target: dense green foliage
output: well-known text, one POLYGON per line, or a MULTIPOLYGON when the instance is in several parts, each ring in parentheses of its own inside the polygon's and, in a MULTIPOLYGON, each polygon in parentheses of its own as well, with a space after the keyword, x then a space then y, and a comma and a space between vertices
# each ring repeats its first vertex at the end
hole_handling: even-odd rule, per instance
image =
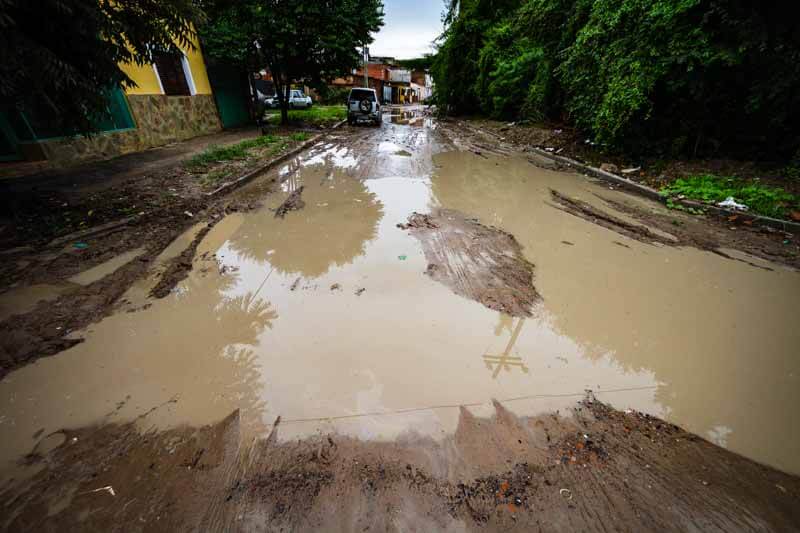
POLYGON ((702 174, 679 179, 662 189, 661 193, 668 198, 683 197, 708 203, 718 203, 730 197, 734 198, 737 202, 747 205, 750 211, 757 214, 778 218, 787 218, 790 212, 800 209, 800 198, 780 188, 767 186, 756 181, 747 181, 732 177, 722 177, 709 174, 702 174))
POLYGON ((192 49, 191 39, 194 33, 193 23, 201 20, 202 15, 192 0, 6 0, 0 1, 0 111, 26 111, 46 120, 51 128, 66 131, 91 132, 96 124, 106 118, 108 105, 107 90, 114 87, 136 85, 120 68, 120 63, 151 64, 155 53, 179 53, 179 48, 192 49))
POLYGON ((209 16, 209 23, 200 29, 203 45, 210 57, 233 61, 248 68, 254 65, 269 67, 281 103, 282 123, 288 123, 288 108, 287 101, 291 84, 301 81, 319 87, 326 79, 347 72, 358 65, 360 58, 358 47, 372 41, 371 33, 376 32, 384 22, 381 0, 323 0, 308 2, 281 0, 206 0, 203 5, 209 16))
POLYGON ((434 54, 425 54, 421 57, 397 60, 397 64, 405 68, 412 70, 427 70, 431 68, 435 57, 434 54))
POLYGON ((452 0, 445 17, 446 26, 433 67, 437 103, 446 113, 480 113, 503 119, 547 119, 571 122, 607 149, 643 150, 674 154, 763 156, 791 158, 800 148, 800 31, 793 15, 792 2, 731 0, 452 0))

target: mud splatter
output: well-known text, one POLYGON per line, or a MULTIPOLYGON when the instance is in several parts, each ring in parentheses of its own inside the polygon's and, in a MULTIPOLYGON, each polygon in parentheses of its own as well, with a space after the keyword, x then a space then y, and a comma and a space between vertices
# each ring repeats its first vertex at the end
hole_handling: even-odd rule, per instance
POLYGON ((455 293, 481 303, 487 307, 516 317, 531 316, 531 308, 539 296, 533 284, 534 265, 527 261, 522 254, 521 247, 513 236, 493 227, 486 226, 453 210, 440 210, 430 214, 413 213, 406 224, 397 224, 402 229, 407 229, 421 242, 428 265, 425 273, 435 280, 447 286, 455 293))

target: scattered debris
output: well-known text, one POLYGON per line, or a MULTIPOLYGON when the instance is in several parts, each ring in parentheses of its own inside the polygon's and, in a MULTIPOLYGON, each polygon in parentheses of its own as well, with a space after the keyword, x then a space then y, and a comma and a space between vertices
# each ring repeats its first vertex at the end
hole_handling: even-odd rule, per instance
POLYGON ((295 279, 295 281, 291 284, 290 289, 290 291, 295 291, 297 288, 302 278, 300 277, 299 277, 295 279))
POLYGON ((736 202, 733 197, 729 196, 723 201, 716 204, 720 207, 743 211, 746 211, 750 208, 746 205, 741 203, 736 202))
POLYGON ((637 167, 627 168, 620 171, 623 174, 631 174, 637 172, 641 170, 641 165, 637 167))
POLYGON ((193 213, 187 210, 188 211, 184 211, 184 214, 190 218, 192 218, 194 217, 193 213))
POLYGON ((611 173, 615 174, 619 172, 619 168, 617 165, 610 163, 604 163, 600 165, 600 170, 611 173))
POLYGON ((355 291, 355 295, 358 296, 359 296, 365 292, 366 290, 366 288, 359 288, 359 289, 355 291))
POLYGON ((399 255, 398 258, 399 260, 404 261, 407 259, 407 255, 399 255))
POLYGON ((570 242, 571 241, 562 240, 561 243, 566 245, 573 246, 574 246, 574 243, 570 242))
POLYGON ((572 500, 573 496, 571 490, 564 488, 563 488, 559 490, 559 494, 567 500, 572 500))
POLYGON ((89 246, 87 243, 83 242, 78 242, 73 245, 73 246, 75 249, 79 249, 80 250, 88 248, 89 246))
POLYGON ((423 228, 434 229, 438 228, 438 225, 432 221, 431 216, 427 214, 422 214, 415 212, 409 216, 407 223, 398 223, 397 227, 404 230, 415 228, 423 228))
POLYGON ((341 290, 341 287, 339 283, 335 283, 330 286, 330 290, 332 291, 341 290))
POLYGON ((108 493, 113 496, 117 496, 112 486, 108 485, 110 486, 105 486, 100 488, 88 491, 82 494, 88 494, 100 492, 108 492, 108 493))

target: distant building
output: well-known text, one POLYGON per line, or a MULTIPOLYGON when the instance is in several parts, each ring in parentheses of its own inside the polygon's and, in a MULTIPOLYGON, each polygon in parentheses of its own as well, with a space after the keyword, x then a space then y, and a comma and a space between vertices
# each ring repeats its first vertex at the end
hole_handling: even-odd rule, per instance
MULTIPOLYGON (((420 103, 432 95, 432 81, 430 75, 424 71, 414 71, 398 66, 395 58, 378 56, 370 56, 367 66, 368 87, 376 90, 383 103, 400 104, 420 103)), ((363 66, 353 70, 351 75, 336 78, 329 83, 331 87, 351 88, 356 87, 364 87, 364 75, 363 66)))
POLYGON ((421 70, 416 70, 412 72, 411 79, 411 84, 417 95, 418 101, 423 102, 431 97, 433 92, 433 83, 431 75, 427 71, 421 70))
POLYGON ((46 107, 19 112, 12 110, 0 111, 0 161, 27 160, 47 160, 60 164, 76 161, 107 158, 219 131, 222 126, 199 44, 195 37, 193 50, 185 49, 180 56, 160 56, 151 64, 144 65, 126 64, 119 65, 138 86, 126 89, 114 88, 108 92, 109 117, 95 125, 101 133, 88 137, 55 128, 46 107))

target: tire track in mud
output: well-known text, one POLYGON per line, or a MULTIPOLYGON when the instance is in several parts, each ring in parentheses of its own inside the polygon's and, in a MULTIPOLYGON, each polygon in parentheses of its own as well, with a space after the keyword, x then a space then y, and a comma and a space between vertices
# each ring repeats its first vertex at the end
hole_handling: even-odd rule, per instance
POLYGON ((534 265, 523 256, 521 247, 514 236, 496 228, 485 225, 454 210, 441 209, 429 214, 413 213, 405 224, 397 224, 400 229, 407 230, 420 241, 428 264, 425 274, 448 287, 455 293, 478 302, 491 309, 516 317, 531 317, 533 304, 541 298, 533 285, 534 265))

